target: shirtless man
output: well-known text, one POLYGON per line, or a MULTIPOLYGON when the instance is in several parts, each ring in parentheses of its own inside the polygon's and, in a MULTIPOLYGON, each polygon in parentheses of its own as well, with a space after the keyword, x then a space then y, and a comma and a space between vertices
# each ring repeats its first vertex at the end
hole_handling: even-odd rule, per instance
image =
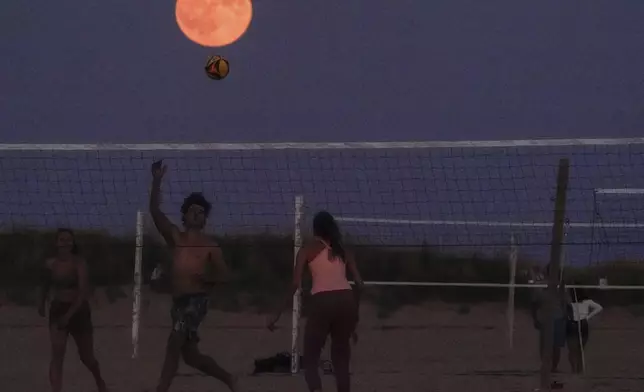
POLYGON ((216 243, 202 232, 211 208, 210 203, 199 193, 192 193, 185 199, 181 209, 184 232, 173 224, 160 209, 160 185, 167 168, 159 161, 153 164, 151 169, 153 178, 150 199, 150 213, 157 228, 169 246, 173 249, 172 276, 172 286, 173 302, 171 312, 173 327, 167 342, 164 364, 156 392, 168 391, 178 368, 179 360, 181 356, 186 364, 225 383, 233 391, 237 391, 237 378, 223 369, 210 357, 198 352, 198 327, 205 317, 208 309, 210 288, 216 283, 223 282, 229 273, 220 249, 216 243), (222 275, 216 276, 213 267, 220 271, 222 275))

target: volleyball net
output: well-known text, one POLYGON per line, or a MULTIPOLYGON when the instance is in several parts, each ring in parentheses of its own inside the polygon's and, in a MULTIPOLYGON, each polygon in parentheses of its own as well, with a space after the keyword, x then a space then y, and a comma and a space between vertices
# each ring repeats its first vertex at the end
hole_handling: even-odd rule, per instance
MULTIPOLYGON (((310 237, 313 214, 323 208, 336 216, 348 245, 354 248, 368 289, 367 297, 383 320, 410 304, 421 308, 427 303, 458 303, 457 314, 468 312, 459 304, 489 302, 499 304, 501 311, 494 325, 504 346, 515 347, 517 331, 526 329, 524 318, 517 325, 515 309, 527 306, 535 270, 549 262, 558 161, 564 157, 571 160, 565 221, 565 275, 581 286, 598 292, 601 301, 629 306, 638 300, 643 277, 638 264, 644 249, 644 139, 539 140, 438 142, 72 145, 0 144, 0 250, 4 255, 2 280, 7 297, 16 297, 20 287, 33 287, 40 260, 49 252, 55 227, 75 228, 96 285, 125 287, 125 296, 134 303, 132 326, 135 357, 141 324, 142 288, 155 282, 170 256, 146 214, 151 163, 162 158, 169 168, 162 185, 162 208, 177 225, 181 222, 179 207, 189 192, 202 192, 214 206, 206 229, 217 237, 228 263, 242 281, 218 297, 214 305, 223 310, 270 309, 274 304, 268 293, 282 293, 288 284, 294 256, 303 240, 310 237)), ((300 352, 302 299, 295 296, 291 324, 291 354, 300 352)), ((293 355, 292 371, 298 371, 297 355, 293 355)))

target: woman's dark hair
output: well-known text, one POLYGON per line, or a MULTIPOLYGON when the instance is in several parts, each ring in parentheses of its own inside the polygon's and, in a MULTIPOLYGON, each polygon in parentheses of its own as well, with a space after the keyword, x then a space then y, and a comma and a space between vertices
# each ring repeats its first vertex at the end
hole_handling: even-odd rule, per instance
POLYGON ((71 253, 75 255, 79 254, 79 249, 77 244, 75 235, 72 229, 68 228, 58 228, 56 234, 56 241, 60 235, 60 234, 67 233, 72 236, 72 246, 71 253))
POLYGON ((331 255, 334 257, 338 257, 344 261, 346 253, 344 247, 340 230, 333 216, 326 211, 320 211, 315 216, 313 220, 313 227, 314 235, 328 242, 331 249, 331 255))
POLYGON ((188 209, 193 205, 197 205, 203 207, 205 215, 207 218, 212 208, 211 204, 206 200, 202 193, 198 192, 193 192, 185 198, 183 203, 181 207, 181 211, 182 215, 187 213, 188 209))

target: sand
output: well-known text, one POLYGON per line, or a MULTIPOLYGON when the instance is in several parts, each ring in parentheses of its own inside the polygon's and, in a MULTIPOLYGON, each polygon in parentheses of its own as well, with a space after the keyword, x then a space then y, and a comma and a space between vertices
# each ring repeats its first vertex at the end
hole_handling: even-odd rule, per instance
MULTIPOLYGON (((509 348, 505 308, 503 304, 474 304, 468 314, 459 314, 459 304, 430 303, 423 306, 404 308, 385 320, 378 320, 372 307, 363 306, 359 331, 360 340, 355 347, 352 364, 354 392, 473 391, 532 391, 538 384, 537 336, 526 313, 516 313, 513 350, 509 348)), ((132 360, 131 327, 131 304, 126 299, 109 305, 105 300, 93 299, 96 350, 105 378, 113 392, 138 392, 155 384, 162 362, 164 345, 169 329, 168 296, 147 295, 149 302, 143 313, 139 358, 132 360)), ((290 349, 290 313, 286 312, 274 333, 265 329, 265 316, 211 311, 202 328, 202 352, 211 354, 223 366, 240 375, 243 391, 306 391, 303 376, 277 375, 251 376, 254 359, 273 355, 290 349)), ((570 375, 565 351, 557 378, 565 383, 564 391, 644 391, 643 333, 644 319, 633 316, 625 309, 608 309, 591 324, 591 336, 586 355, 587 373, 583 378, 570 375)), ((1 354, 0 381, 3 391, 12 392, 48 391, 49 344, 45 320, 37 316, 35 309, 4 304, 0 309, 0 350, 1 354)), ((91 377, 81 364, 70 339, 65 366, 65 392, 95 391, 91 377)), ((182 364, 171 391, 181 392, 226 391, 225 387, 214 380, 203 376, 182 364)), ((333 376, 323 376, 325 391, 334 391, 333 376)))

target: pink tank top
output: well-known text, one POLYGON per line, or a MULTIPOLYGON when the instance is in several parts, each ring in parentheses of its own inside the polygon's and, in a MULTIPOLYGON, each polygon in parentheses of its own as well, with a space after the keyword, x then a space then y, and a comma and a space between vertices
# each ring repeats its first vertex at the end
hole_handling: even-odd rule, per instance
POLYGON ((343 290, 352 289, 346 277, 346 264, 338 257, 332 258, 330 247, 322 241, 321 242, 325 245, 324 249, 312 260, 308 263, 312 277, 312 287, 311 294, 315 294, 321 292, 343 290))

